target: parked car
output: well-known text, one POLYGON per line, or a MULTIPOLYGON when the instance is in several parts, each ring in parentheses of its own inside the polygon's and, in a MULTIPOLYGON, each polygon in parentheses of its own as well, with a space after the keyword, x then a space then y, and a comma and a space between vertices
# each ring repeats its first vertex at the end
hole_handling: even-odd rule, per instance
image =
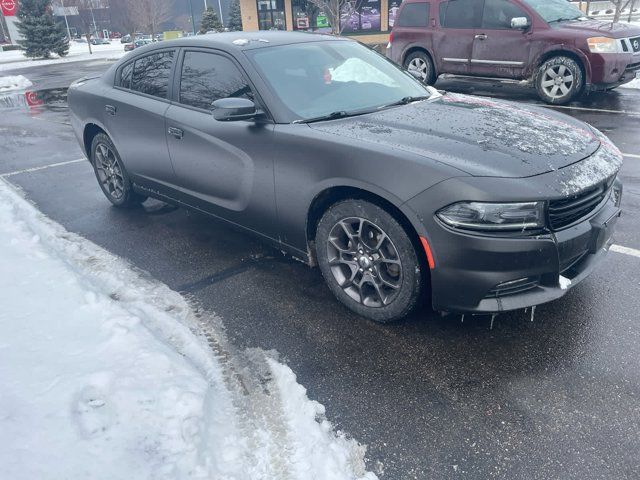
POLYGON ((137 40, 133 42, 124 45, 124 51, 130 51, 143 46, 153 43, 151 40, 144 40, 140 39, 142 40, 137 40))
POLYGON ((120 42, 124 44, 127 43, 131 43, 132 41, 131 35, 130 34, 126 34, 120 38, 120 42))
POLYGON ((118 207, 134 206, 151 197, 204 212, 252 232, 311 265, 318 265, 332 293, 353 311, 382 323, 410 313, 427 291, 436 311, 487 313, 523 308, 556 299, 585 278, 605 255, 620 211, 621 185, 616 178, 622 155, 601 132, 571 117, 538 107, 447 93, 442 95, 353 39, 303 33, 262 31, 196 36, 143 46, 113 65, 102 77, 74 82, 67 93, 73 129, 107 199, 118 207))
POLYGON ((91 40, 91 44, 94 45, 101 45, 110 44, 110 42, 108 39, 97 37, 93 37, 91 40))
POLYGON ((581 94, 596 90, 608 90, 640 77, 640 26, 589 19, 576 7, 565 0, 404 0, 390 37, 387 53, 391 59, 418 74, 426 84, 433 84, 439 75, 446 74, 515 80, 535 86, 540 99, 552 104, 566 104, 581 94))

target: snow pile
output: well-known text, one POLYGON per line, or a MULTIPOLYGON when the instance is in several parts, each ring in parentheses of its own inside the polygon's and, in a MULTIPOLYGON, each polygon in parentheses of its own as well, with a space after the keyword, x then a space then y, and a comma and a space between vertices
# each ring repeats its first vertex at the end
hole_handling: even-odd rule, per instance
POLYGON ((221 335, 219 321, 196 314, 177 293, 137 271, 120 259, 50 221, 0 179, 0 305, 0 467, 3 478, 18 479, 199 479, 376 479, 364 469, 364 447, 333 431, 320 404, 309 400, 290 369, 259 350, 236 353, 221 335))
POLYGON ((621 86, 620 88, 625 88, 640 89, 640 79, 638 79, 636 78, 630 82, 622 85, 621 86))
POLYGON ((1 93, 13 90, 23 90, 28 88, 32 86, 32 82, 25 77, 21 75, 14 76, 4 76, 0 77, 0 93, 1 93))
POLYGON ((4 52, 0 52, 0 71, 5 71, 15 69, 20 69, 29 67, 89 60, 109 60, 121 58, 125 54, 124 47, 118 39, 111 42, 113 43, 102 45, 91 45, 92 54, 89 54, 89 48, 86 43, 76 42, 71 42, 68 54, 64 57, 60 58, 55 55, 48 59, 28 59, 22 50, 15 50, 4 52))

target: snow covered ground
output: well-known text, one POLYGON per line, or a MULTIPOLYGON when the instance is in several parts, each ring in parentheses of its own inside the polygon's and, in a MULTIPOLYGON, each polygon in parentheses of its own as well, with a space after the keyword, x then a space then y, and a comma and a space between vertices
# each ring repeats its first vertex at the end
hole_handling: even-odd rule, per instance
POLYGON ((94 59, 116 59, 121 57, 125 54, 124 49, 124 45, 118 40, 114 40, 110 44, 104 45, 92 45, 91 47, 93 54, 89 54, 87 43, 71 42, 69 52, 65 57, 59 58, 54 54, 52 58, 48 59, 28 59, 21 50, 15 50, 4 52, 0 52, 0 71, 44 65, 66 63, 94 59))
POLYGON ((630 82, 621 86, 620 88, 627 88, 640 89, 640 79, 635 79, 630 82))
POLYGON ((196 312, 177 293, 90 242, 67 231, 40 213, 0 178, 0 418, 0 477, 14 480, 81 479, 218 479, 222 480, 281 479, 319 480, 376 479, 376 475, 364 471, 364 447, 333 430, 320 404, 309 399, 292 371, 267 352, 256 350, 237 352, 224 338, 219 320, 196 312))
POLYGON ((7 92, 13 90, 23 90, 28 88, 32 86, 32 82, 25 77, 21 75, 12 75, 8 76, 4 76, 0 77, 0 93, 7 92))

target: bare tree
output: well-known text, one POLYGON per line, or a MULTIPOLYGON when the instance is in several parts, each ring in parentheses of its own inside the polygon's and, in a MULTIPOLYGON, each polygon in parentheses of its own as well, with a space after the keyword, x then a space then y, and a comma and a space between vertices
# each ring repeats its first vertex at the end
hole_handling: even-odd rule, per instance
POLYGON ((614 15, 613 22, 619 22, 622 11, 627 8, 632 8, 634 0, 610 0, 615 7, 615 11, 614 15))
POLYGON ((153 37, 160 29, 160 25, 171 18, 172 0, 128 0, 128 10, 132 20, 135 24, 150 32, 153 37))
POLYGON ((135 36, 135 32, 139 27, 130 13, 130 8, 131 0, 109 0, 109 7, 113 24, 124 34, 130 34, 132 40, 135 36))
POLYGON ((319 11, 324 13, 328 18, 334 35, 340 35, 346 25, 348 20, 357 10, 362 0, 308 0, 309 2, 317 7, 319 11), (342 17, 345 21, 341 21, 342 17))

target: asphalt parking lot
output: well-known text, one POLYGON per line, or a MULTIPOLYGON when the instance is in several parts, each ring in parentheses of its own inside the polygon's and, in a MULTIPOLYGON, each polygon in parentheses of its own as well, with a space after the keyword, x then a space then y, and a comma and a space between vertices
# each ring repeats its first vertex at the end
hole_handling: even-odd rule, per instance
MULTIPOLYGON (((368 446, 369 468, 385 479, 507 478, 512 479, 631 479, 640 476, 640 274, 640 91, 624 89, 591 95, 561 110, 604 131, 626 156, 620 176, 625 184, 623 209, 614 243, 619 246, 589 278, 559 301, 538 307, 533 319, 523 311, 500 315, 490 330, 490 317, 443 317, 424 309, 402 322, 385 327, 355 316, 335 301, 317 271, 288 258, 257 240, 201 215, 150 201, 138 210, 122 211, 111 208, 98 187, 90 165, 84 160, 69 125, 64 89, 77 77, 106 70, 108 62, 94 61, 10 71, 5 74, 23 74, 32 81, 41 105, 30 107, 10 100, 0 104, 0 175, 18 187, 48 216, 73 231, 121 256, 222 318, 229 338, 238 348, 257 347, 276 350, 295 372, 311 398, 324 404, 332 423, 368 446)), ((537 104, 534 92, 520 87, 443 80, 437 87, 537 104)))

